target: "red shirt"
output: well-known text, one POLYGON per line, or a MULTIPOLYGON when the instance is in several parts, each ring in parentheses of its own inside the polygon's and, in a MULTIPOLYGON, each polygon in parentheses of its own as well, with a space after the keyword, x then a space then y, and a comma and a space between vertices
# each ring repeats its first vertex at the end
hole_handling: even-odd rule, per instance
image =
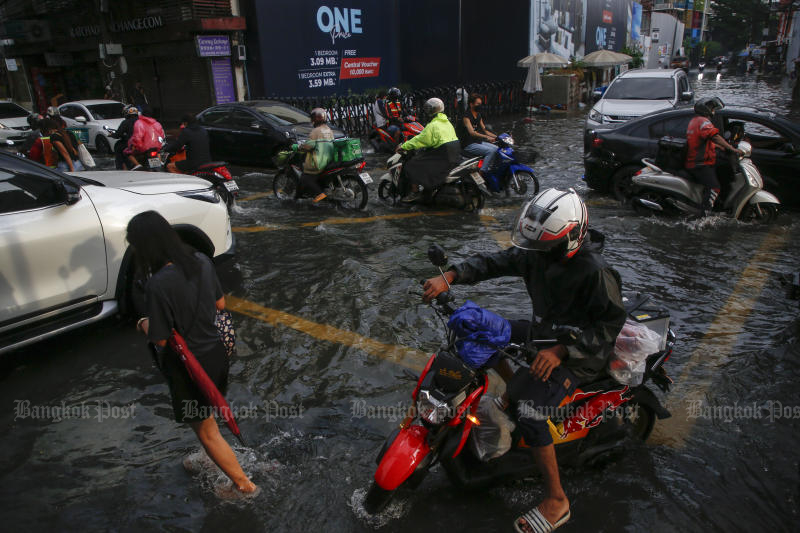
POLYGON ((45 164, 43 153, 43 145, 41 137, 38 137, 34 142, 29 151, 28 158, 39 163, 45 164))
POLYGON ((688 148, 685 166, 690 169, 696 166, 714 166, 716 158, 716 151, 714 143, 709 140, 720 132, 707 117, 695 116, 690 122, 687 129, 687 140, 688 148))

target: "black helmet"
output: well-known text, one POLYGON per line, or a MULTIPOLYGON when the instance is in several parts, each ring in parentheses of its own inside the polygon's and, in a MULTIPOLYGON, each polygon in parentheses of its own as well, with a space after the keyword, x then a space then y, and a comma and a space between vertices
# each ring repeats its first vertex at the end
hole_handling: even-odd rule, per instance
POLYGON ((401 97, 401 92, 398 88, 394 87, 390 88, 387 94, 389 99, 395 101, 399 101, 401 97))
POLYGON ((694 106, 694 110, 696 114, 709 118, 713 115, 715 111, 724 107, 724 105, 718 97, 706 97, 697 101, 694 106))
POLYGON ((41 122, 43 118, 40 114, 36 113, 31 113, 27 118, 27 122, 31 129, 36 130, 40 129, 41 122))

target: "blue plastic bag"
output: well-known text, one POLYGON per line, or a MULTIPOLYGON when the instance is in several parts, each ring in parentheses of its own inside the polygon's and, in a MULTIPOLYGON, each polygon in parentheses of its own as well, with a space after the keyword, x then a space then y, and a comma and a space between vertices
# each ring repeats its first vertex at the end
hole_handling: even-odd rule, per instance
POLYGON ((467 301, 464 305, 454 312, 448 321, 448 326, 455 334, 457 338, 456 345, 460 358, 468 365, 473 368, 479 368, 484 365, 495 352, 509 343, 511 335, 511 327, 509 321, 496 314, 481 308, 471 301, 467 301))

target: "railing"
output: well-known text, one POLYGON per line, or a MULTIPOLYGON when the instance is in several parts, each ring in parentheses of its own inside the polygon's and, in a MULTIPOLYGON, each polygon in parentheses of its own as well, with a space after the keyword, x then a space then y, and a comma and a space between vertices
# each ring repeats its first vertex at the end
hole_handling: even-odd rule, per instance
MULTIPOLYGON (((525 111, 529 96, 522 91, 522 80, 510 82, 493 82, 441 87, 411 91, 403 96, 404 111, 408 114, 421 115, 422 106, 427 99, 434 97, 441 98, 445 106, 445 114, 454 122, 461 118, 466 110, 468 96, 473 93, 481 95, 483 102, 483 115, 488 118, 501 115, 525 111)), ((328 113, 329 122, 341 128, 351 136, 366 136, 370 133, 374 119, 373 110, 374 96, 360 95, 317 97, 281 97, 273 98, 307 111, 317 107, 325 109, 328 113)))

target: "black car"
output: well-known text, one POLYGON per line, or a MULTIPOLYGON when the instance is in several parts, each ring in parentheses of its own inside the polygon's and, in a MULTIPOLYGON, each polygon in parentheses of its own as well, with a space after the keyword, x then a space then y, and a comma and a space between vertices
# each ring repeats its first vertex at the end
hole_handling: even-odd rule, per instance
MULTIPOLYGON (((618 199, 624 199, 631 176, 643 167, 640 159, 656 157, 659 139, 665 136, 685 138, 688 123, 695 115, 692 107, 655 113, 622 124, 614 128, 597 129, 589 133, 589 151, 584 155, 585 181, 590 188, 612 192, 618 199)), ((752 145, 752 159, 758 167, 765 181, 765 189, 773 193, 786 205, 800 205, 800 125, 770 111, 744 107, 726 107, 716 112, 714 121, 724 135, 729 131, 729 125, 733 122, 743 123, 746 138, 752 145)), ((718 164, 723 164, 724 158, 718 157, 718 164)))
MULTIPOLYGON (((279 151, 307 138, 313 128, 309 114, 302 110, 282 102, 271 100, 256 100, 219 105, 206 109, 197 116, 199 124, 209 132, 211 153, 214 159, 240 164, 262 166, 272 165, 272 157, 279 151)), ((336 138, 344 137, 345 133, 336 127, 330 126, 336 138)))

